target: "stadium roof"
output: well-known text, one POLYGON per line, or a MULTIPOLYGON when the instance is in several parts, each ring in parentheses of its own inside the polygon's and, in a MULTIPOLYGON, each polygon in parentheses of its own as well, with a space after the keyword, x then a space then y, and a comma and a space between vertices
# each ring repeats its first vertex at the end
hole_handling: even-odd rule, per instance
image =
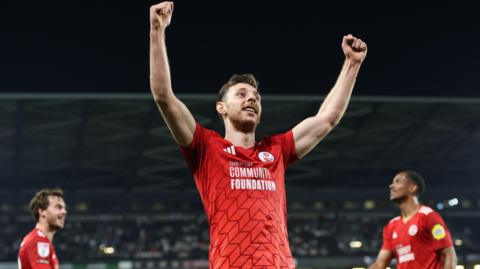
MULTIPOLYGON (((59 186, 66 189, 82 189, 97 188, 131 190, 160 190, 189 191, 195 189, 192 178, 180 153, 162 119, 150 95, 128 94, 121 95, 99 94, 26 94, 14 95, 2 94, 0 98, 0 174, 2 189, 39 188, 49 186, 59 186)), ((465 188, 478 187, 480 144, 480 98, 386 97, 373 97, 354 97, 345 116, 338 127, 306 157, 290 167, 287 173, 287 185, 289 189, 306 190, 341 187, 368 188, 385 188, 397 170, 412 169, 423 174, 430 188, 465 188)), ((323 96, 284 96, 264 95, 262 123, 257 131, 257 139, 264 135, 287 131, 300 121, 316 112, 323 96)), ((215 95, 187 95, 179 96, 189 107, 200 123, 223 134, 223 126, 214 109, 215 95)))

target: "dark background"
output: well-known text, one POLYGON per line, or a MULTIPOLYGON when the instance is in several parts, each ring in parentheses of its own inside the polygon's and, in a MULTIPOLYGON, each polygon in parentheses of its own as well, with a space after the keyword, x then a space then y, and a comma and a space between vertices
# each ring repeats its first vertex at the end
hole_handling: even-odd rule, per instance
MULTIPOLYGON (((480 252, 478 181, 478 157, 480 153, 480 93, 477 80, 480 74, 478 10, 461 2, 391 1, 243 1, 233 0, 214 1, 176 0, 172 23, 167 32, 167 42, 175 93, 215 94, 232 73, 253 72, 260 81, 261 92, 266 94, 317 95, 311 97, 265 98, 265 119, 261 132, 272 133, 286 130, 315 110, 335 81, 343 61, 341 46, 342 36, 351 33, 365 40, 370 50, 357 81, 354 96, 366 96, 352 102, 341 124, 304 159, 292 166, 287 175, 290 238, 299 246, 316 249, 324 243, 329 252, 328 259, 336 263, 357 254, 363 265, 366 255, 373 257, 379 252, 382 226, 398 212, 389 201, 387 187, 396 171, 407 169, 418 170, 425 178, 428 186, 422 202, 441 211, 455 239, 463 239, 464 245, 455 247, 461 262, 476 263, 480 252), (356 251, 338 249, 338 242, 347 246, 351 239, 363 239, 366 247, 356 251), (419 96, 477 97, 473 98, 416 98, 419 96), (366 201, 375 202, 375 210, 363 208, 366 201), (316 231, 326 231, 327 236, 317 240, 316 231), (373 98, 379 96, 415 96, 404 98, 373 98), (448 205, 452 198, 458 198, 458 207, 448 205)), ((31 228, 32 222, 25 205, 39 188, 57 186, 65 189, 69 212, 67 226, 55 240, 61 262, 85 263, 132 259, 144 249, 172 235, 171 246, 181 241, 196 246, 189 238, 201 234, 200 241, 207 242, 207 227, 193 179, 149 95, 148 74, 149 7, 157 1, 38 1, 3 1, 0 6, 0 193, 2 199, 0 207, 0 261, 15 262, 22 236, 31 228), (117 247, 117 256, 109 256, 98 251, 103 244, 117 247), (141 93, 139 100, 119 93, 141 93), (56 93, 107 93, 76 96, 56 93), (129 246, 137 244, 139 252, 132 252, 129 246), (12 98, 2 93, 21 93, 12 98)), ((198 120, 208 123, 207 127, 223 129, 210 100, 192 97, 184 99, 198 120)), ((206 260, 207 250, 191 249, 190 255, 206 260)), ((171 250, 161 260, 176 261, 179 257, 171 250)))
MULTIPOLYGON (((252 72, 260 80, 262 92, 272 94, 325 94, 335 81, 343 59, 340 43, 343 35, 351 33, 365 40, 370 48, 357 83, 356 95, 479 96, 477 81, 480 59, 478 48, 480 40, 475 9, 460 2, 450 3, 419 3, 400 1, 373 3, 346 1, 176 1, 172 23, 167 32, 167 43, 172 72, 174 88, 177 93, 214 93, 232 73, 252 72)), ((148 93, 148 58, 149 6, 157 1, 10 1, 2 4, 0 59, 0 92, 92 92, 115 93, 148 93)))

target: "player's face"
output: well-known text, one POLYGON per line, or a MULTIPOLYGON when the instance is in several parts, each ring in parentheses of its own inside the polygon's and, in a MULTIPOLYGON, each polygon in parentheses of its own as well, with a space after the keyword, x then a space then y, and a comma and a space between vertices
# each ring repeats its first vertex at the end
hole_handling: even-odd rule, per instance
POLYGON ((247 130, 251 127, 254 130, 260 121, 261 113, 262 109, 261 104, 261 97, 257 90, 249 84, 243 83, 238 83, 230 87, 225 100, 227 112, 227 117, 235 124, 240 124, 243 126, 248 126, 247 130))
POLYGON ((64 201, 61 197, 55 196, 50 196, 48 197, 49 201, 49 205, 45 211, 43 212, 45 215, 48 226, 49 224, 49 229, 54 231, 62 229, 64 226, 65 219, 67 214, 66 206, 64 201))
POLYGON ((400 201, 406 198, 411 195, 413 190, 411 181, 408 178, 405 174, 401 173, 398 173, 394 178, 392 182, 389 187, 390 189, 390 200, 393 201, 400 201))

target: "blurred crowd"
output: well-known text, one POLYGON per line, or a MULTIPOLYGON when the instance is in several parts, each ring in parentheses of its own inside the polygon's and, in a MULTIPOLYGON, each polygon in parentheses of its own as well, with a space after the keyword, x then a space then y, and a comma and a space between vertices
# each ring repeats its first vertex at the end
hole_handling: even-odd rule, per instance
MULTIPOLYGON (((98 208, 91 210, 86 205, 78 204, 69 210, 65 228, 56 234, 54 241, 56 249, 61 261, 98 261, 126 259, 199 260, 208 258, 209 240, 208 223, 199 204, 170 205, 159 203, 147 209, 137 210, 113 210, 105 211, 98 208)), ((382 244, 382 230, 384 225, 398 213, 394 208, 366 209, 362 206, 331 209, 318 205, 306 208, 299 202, 289 204, 288 224, 291 249, 294 257, 333 257, 353 255, 376 255, 382 244)), ((451 230, 458 254, 479 253, 480 234, 475 227, 480 227, 480 216, 471 214, 471 211, 450 209, 441 212, 451 230)), ((15 261, 22 237, 34 227, 34 222, 26 210, 19 212, 10 211, 0 215, 0 246, 0 261, 15 261)))

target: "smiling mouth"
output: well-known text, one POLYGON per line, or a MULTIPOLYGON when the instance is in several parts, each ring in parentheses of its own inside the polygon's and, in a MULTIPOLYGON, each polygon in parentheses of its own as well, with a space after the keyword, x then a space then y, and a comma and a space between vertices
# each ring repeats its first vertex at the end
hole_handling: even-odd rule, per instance
POLYGON ((247 107, 242 110, 245 111, 257 114, 257 110, 255 108, 251 107, 247 107))

